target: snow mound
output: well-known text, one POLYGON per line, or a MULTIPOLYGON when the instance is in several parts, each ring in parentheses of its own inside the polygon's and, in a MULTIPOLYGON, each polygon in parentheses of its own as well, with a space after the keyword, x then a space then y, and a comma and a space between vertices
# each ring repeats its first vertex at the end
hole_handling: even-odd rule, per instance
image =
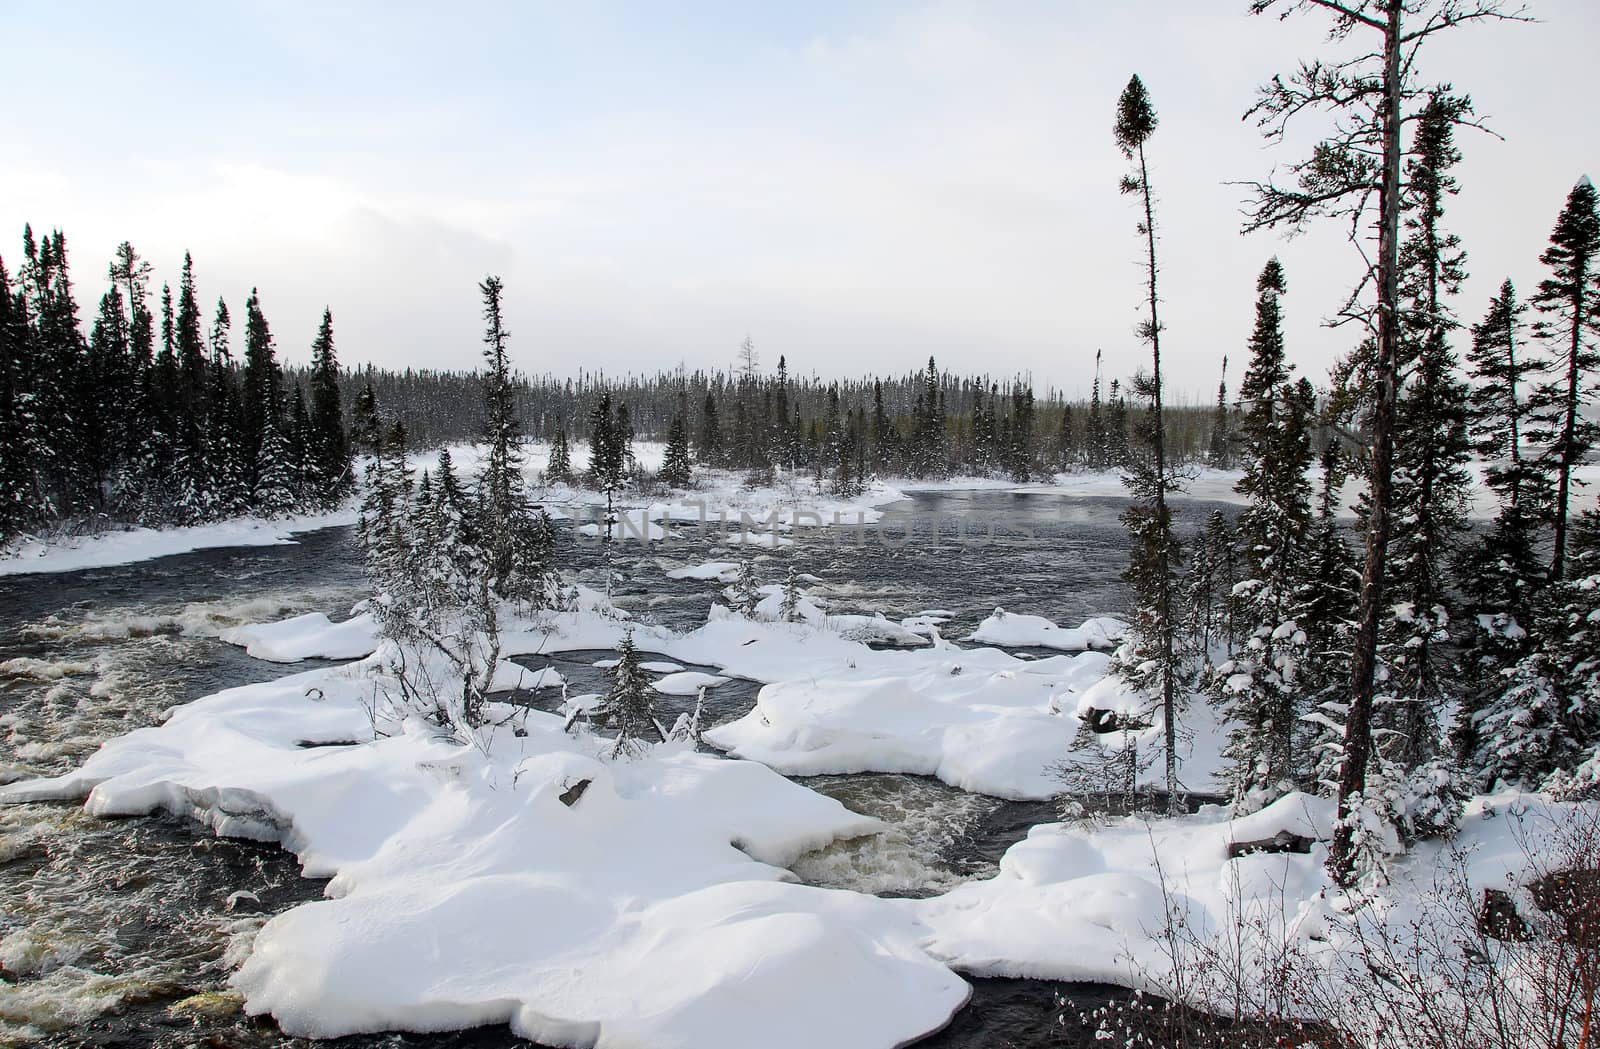
POLYGON ((234 627, 221 632, 219 639, 244 648, 251 657, 271 662, 290 663, 309 658, 354 659, 370 655, 378 646, 378 630, 371 614, 360 614, 336 625, 323 613, 309 613, 275 622, 234 627))
POLYGON ((645 671, 653 673, 672 674, 686 669, 680 664, 663 660, 653 660, 640 662, 640 668, 645 671))
POLYGON ((1198 815, 1151 822, 1133 819, 1091 830, 1056 824, 1039 825, 1003 856, 995 879, 959 885, 947 894, 914 905, 923 922, 934 930, 927 949, 952 964, 975 975, 1118 983, 1129 987, 1171 975, 1161 939, 1169 904, 1201 939, 1218 934, 1228 921, 1231 905, 1278 909, 1269 919, 1273 928, 1292 929, 1301 914, 1315 909, 1317 894, 1328 886, 1323 846, 1314 846, 1309 854, 1261 853, 1229 859, 1229 842, 1269 838, 1280 831, 1321 839, 1329 833, 1333 815, 1331 801, 1296 792, 1247 817, 1231 820, 1219 806, 1198 815))
POLYGON ((1091 618, 1077 628, 1062 628, 1044 617, 1006 612, 997 607, 994 613, 984 620, 967 639, 988 644, 1024 647, 1043 647, 1069 652, 1096 650, 1109 651, 1119 644, 1126 629, 1126 623, 1110 617, 1091 618))
POLYGON ((677 580, 709 580, 730 583, 736 580, 740 566, 738 562, 722 561, 709 561, 698 565, 668 570, 665 574, 667 578, 677 580))
POLYGON ((730 678, 696 671, 683 671, 669 674, 653 682, 653 688, 659 693, 676 696, 695 696, 701 688, 713 688, 727 682, 730 678))
POLYGON ((754 709, 747 716, 707 731, 705 740, 735 756, 754 759, 790 775, 890 772, 931 775, 959 788, 1012 799, 1044 799, 1059 793, 1062 786, 1051 768, 1068 749, 1079 727, 1077 717, 1060 713, 1056 693, 1084 690, 1104 674, 1107 656, 1088 652, 1048 666, 1020 661, 994 649, 965 652, 884 653, 868 666, 824 670, 799 680, 784 680, 762 687, 754 709))

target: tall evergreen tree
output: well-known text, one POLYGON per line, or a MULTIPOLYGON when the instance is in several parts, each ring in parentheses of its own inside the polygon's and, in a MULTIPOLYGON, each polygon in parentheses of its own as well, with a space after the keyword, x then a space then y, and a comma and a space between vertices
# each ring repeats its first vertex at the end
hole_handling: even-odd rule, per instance
POLYGON ((503 287, 498 277, 490 276, 478 286, 483 298, 485 372, 483 378, 485 411, 484 438, 488 451, 478 485, 476 529, 483 551, 488 589, 503 599, 537 603, 543 600, 554 536, 543 508, 534 509, 528 502, 523 481, 519 429, 515 414, 514 395, 501 298, 503 287))
POLYGON ((253 491, 257 486, 263 461, 262 448, 270 433, 281 429, 282 404, 279 373, 270 327, 262 311, 257 290, 253 288, 246 302, 245 345, 241 398, 241 454, 246 467, 246 481, 253 491))
POLYGON ((1463 101, 1436 92, 1420 112, 1407 168, 1409 199, 1400 253, 1402 318, 1399 349, 1402 383, 1396 406, 1393 503, 1396 527, 1390 550, 1392 613, 1384 623, 1380 643, 1390 670, 1383 703, 1376 712, 1384 757, 1408 772, 1434 756, 1440 711, 1459 702, 1449 655, 1452 597, 1444 571, 1466 526, 1470 450, 1466 428, 1467 393, 1448 336, 1458 325, 1447 302, 1463 281, 1465 257, 1457 237, 1442 228, 1445 203, 1458 190, 1451 170, 1461 156, 1453 144, 1453 127, 1465 111, 1463 101))
POLYGON ((661 481, 675 487, 688 487, 692 479, 692 469, 690 458, 687 430, 682 412, 674 417, 668 437, 663 464, 658 475, 661 481))
POLYGON ((1282 335, 1280 296, 1287 290, 1283 268, 1275 257, 1265 265, 1257 283, 1256 320, 1250 343, 1251 358, 1241 385, 1240 457, 1245 473, 1235 488, 1249 500, 1239 517, 1238 532, 1244 577, 1233 589, 1237 618, 1245 635, 1242 652, 1218 668, 1217 684, 1232 727, 1225 755, 1231 762, 1230 780, 1236 804, 1256 808, 1293 788, 1303 768, 1297 743, 1309 639, 1298 619, 1304 604, 1306 558, 1311 517, 1310 488, 1312 391, 1293 380, 1282 335))
POLYGON ((1600 367, 1600 272, 1595 257, 1600 254, 1600 198, 1586 175, 1572 189, 1551 236, 1550 245, 1540 258, 1551 274, 1542 281, 1532 302, 1543 316, 1537 328, 1553 359, 1552 378, 1539 386, 1533 403, 1540 416, 1547 446, 1544 458, 1556 481, 1553 506, 1554 542, 1549 577, 1556 582, 1565 578, 1569 511, 1574 483, 1572 473, 1594 447, 1600 427, 1585 411, 1596 397, 1595 374, 1600 367))
POLYGON ((1123 514, 1133 538, 1133 551, 1126 578, 1134 588, 1137 604, 1131 637, 1113 660, 1114 671, 1131 687, 1155 698, 1162 722, 1168 814, 1176 814, 1180 807, 1177 756, 1181 654, 1178 648, 1175 597, 1179 551, 1167 498, 1178 486, 1167 461, 1163 401, 1154 214, 1145 147, 1157 125, 1156 114, 1140 77, 1132 76, 1119 101, 1114 129, 1116 144, 1134 168, 1121 182, 1122 193, 1138 196, 1143 216, 1137 227, 1145 243, 1148 315, 1139 325, 1140 336, 1151 346, 1152 370, 1136 379, 1136 391, 1148 398, 1149 408, 1142 430, 1150 455, 1136 462, 1127 481, 1136 502, 1123 514))
POLYGON ((325 505, 334 502, 347 490, 350 482, 350 451, 344 425, 339 385, 339 369, 334 344, 331 311, 326 307, 312 348, 312 368, 309 380, 310 394, 308 454, 317 474, 317 496, 325 505))

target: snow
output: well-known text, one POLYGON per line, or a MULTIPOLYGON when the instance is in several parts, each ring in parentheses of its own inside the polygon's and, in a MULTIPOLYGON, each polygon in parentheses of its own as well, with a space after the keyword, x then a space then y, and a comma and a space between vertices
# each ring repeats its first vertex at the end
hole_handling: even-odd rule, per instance
POLYGON ((271 623, 240 626, 225 630, 218 636, 225 642, 243 647, 254 658, 275 662, 288 663, 310 658, 341 659, 361 658, 371 654, 378 646, 378 629, 371 615, 363 613, 335 625, 324 613, 309 613, 271 623))
POLYGON ((1062 628, 1044 617, 1006 612, 997 607, 967 639, 984 643, 1020 647, 1043 647, 1069 652, 1113 649, 1120 643, 1127 625, 1119 620, 1108 617, 1091 618, 1077 628, 1062 628))
POLYGON ((660 660, 641 661, 640 668, 645 671, 655 673, 671 674, 685 669, 682 665, 668 661, 660 660))
POLYGON ((711 580, 730 583, 737 578, 740 566, 739 562, 725 561, 709 561, 699 565, 667 570, 665 574, 667 578, 677 580, 711 580))
POLYGON ((713 688, 727 682, 730 678, 694 671, 682 671, 669 674, 655 681, 652 686, 656 691, 665 695, 682 696, 692 696, 697 694, 701 688, 713 688))
POLYGON ((736 756, 757 760, 789 775, 887 772, 931 775, 955 787, 1012 799, 1044 799, 1059 793, 1062 786, 1050 767, 1062 758, 1078 729, 1077 716, 1062 713, 1056 696, 1087 688, 1104 674, 1107 656, 1088 653, 1058 662, 1018 660, 994 649, 882 653, 855 661, 863 665, 817 669, 805 678, 779 681, 762 687, 753 710, 744 717, 706 732, 706 741, 736 756))
POLYGON ((764 1047, 877 1047, 904 1043, 943 1025, 969 994, 963 980, 920 948, 927 930, 893 901, 794 884, 782 865, 832 840, 876 832, 878 824, 755 763, 728 760, 665 744, 635 762, 599 760, 609 741, 563 733, 560 718, 536 712, 522 714, 521 735, 498 729, 485 750, 444 738, 418 718, 388 723, 375 739, 370 695, 384 680, 383 652, 365 661, 229 690, 179 708, 163 726, 140 730, 106 744, 82 769, 57 779, 9 785, 0 794, 7 801, 84 797, 87 812, 105 816, 161 810, 198 817, 220 833, 280 841, 299 855, 307 876, 332 876, 325 900, 296 907, 266 923, 232 982, 253 1015, 270 1013, 290 1036, 325 1037, 385 1029, 438 1030, 507 1021, 518 1034, 547 1045, 746 1047, 757 1030, 764 1047), (570 808, 560 797, 582 779, 589 786, 570 808), (360 744, 306 748, 303 743, 351 741, 360 744))
POLYGON ((0 576, 30 573, 52 573, 118 566, 207 549, 294 544, 294 535, 320 529, 353 524, 357 520, 354 504, 329 512, 270 519, 242 518, 205 525, 161 529, 135 528, 94 535, 49 540, 27 539, 0 550, 0 576))
MULTIPOLYGON (((1129 818, 1104 828, 1087 829, 1061 824, 1041 824, 1005 853, 996 878, 958 886, 943 896, 917 904, 918 916, 935 931, 927 946, 934 954, 975 975, 1118 983, 1133 986, 1166 976, 1170 967, 1160 936, 1168 904, 1178 907, 1197 937, 1208 938, 1224 927, 1242 879, 1263 889, 1274 879, 1281 885, 1279 928, 1326 885, 1325 852, 1318 846, 1309 854, 1259 854, 1228 860, 1228 842, 1269 838, 1280 830, 1325 839, 1331 824, 1331 802, 1296 792, 1241 820, 1230 820, 1218 806, 1193 816, 1153 822, 1129 818)), ((1269 904, 1272 898, 1265 892, 1251 893, 1253 904, 1269 904)))

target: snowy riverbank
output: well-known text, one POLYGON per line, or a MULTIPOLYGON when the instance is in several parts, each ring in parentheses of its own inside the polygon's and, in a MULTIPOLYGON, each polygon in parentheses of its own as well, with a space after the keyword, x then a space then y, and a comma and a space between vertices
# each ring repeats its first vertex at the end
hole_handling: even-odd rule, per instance
MULTIPOLYGON (((684 662, 766 682, 750 714, 710 730, 708 740, 747 760, 729 760, 669 742, 632 761, 607 758, 608 742, 585 731, 569 735, 558 716, 496 703, 479 746, 463 746, 416 717, 395 717, 387 647, 360 661, 224 691, 177 709, 165 723, 110 741, 75 773, 0 787, 0 801, 84 798, 89 813, 106 816, 166 811, 196 818, 219 834, 278 841, 297 854, 307 875, 332 876, 326 898, 269 920, 233 981, 251 1013, 270 1013, 288 1033, 325 1036, 388 1029, 437 1030, 498 1022, 548 1044, 583 1046, 895 1046, 940 1027, 968 995, 960 973, 1108 981, 1159 989, 1171 973, 1161 929, 1175 912, 1196 937, 1210 937, 1240 913, 1271 916, 1262 927, 1331 968, 1350 946, 1338 897, 1321 868, 1329 803, 1299 794, 1237 821, 1215 806, 1173 821, 1114 820, 1098 827, 1043 824, 1005 854, 998 875, 924 900, 888 899, 798 884, 788 870, 806 851, 882 828, 779 774, 906 770, 1005 798, 1046 798, 1059 789, 1050 770, 1077 734, 1086 696, 1106 694, 1105 653, 1085 650, 1026 660, 993 647, 959 648, 912 619, 932 640, 920 649, 877 650, 847 636, 869 618, 819 615, 802 624, 751 621, 715 608, 709 623, 686 634, 638 626, 639 649, 670 657, 652 672, 672 676, 684 662), (1231 856, 1229 846, 1285 831, 1313 842, 1307 852, 1231 856)), ((1473 889, 1505 888, 1516 871, 1529 814, 1550 821, 1562 808, 1528 795, 1474 801, 1461 836, 1473 889)), ((578 609, 515 625, 501 636, 510 654, 614 647, 628 623, 588 593, 578 609)), ((223 635, 276 660, 376 647, 363 616, 341 623, 308 615, 223 635)), ((1424 845, 1395 866, 1386 905, 1400 921, 1419 914, 1445 846, 1424 845)), ((1031 618, 998 617, 978 632, 1093 642, 1115 633, 1111 622, 1072 632, 1031 618)), ((1184 779, 1195 787, 1215 772, 1217 732, 1198 703, 1184 779)), ((530 673, 501 675, 503 685, 555 685, 530 673)))

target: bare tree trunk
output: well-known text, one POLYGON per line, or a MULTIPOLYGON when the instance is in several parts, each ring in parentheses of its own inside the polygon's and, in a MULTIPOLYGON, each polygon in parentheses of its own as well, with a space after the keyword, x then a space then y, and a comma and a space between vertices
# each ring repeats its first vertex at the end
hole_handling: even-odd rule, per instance
POLYGON ((1402 0, 1386 0, 1385 13, 1383 131, 1383 159, 1379 222, 1377 346, 1368 529, 1359 599, 1358 625, 1352 660, 1352 692, 1346 723, 1338 795, 1338 817, 1329 860, 1330 872, 1342 883, 1348 883, 1354 874, 1353 829, 1348 822, 1351 796, 1364 791, 1372 744, 1371 731, 1379 626, 1384 603, 1385 567, 1390 527, 1399 327, 1398 306, 1398 257, 1401 155, 1401 40, 1402 0))

